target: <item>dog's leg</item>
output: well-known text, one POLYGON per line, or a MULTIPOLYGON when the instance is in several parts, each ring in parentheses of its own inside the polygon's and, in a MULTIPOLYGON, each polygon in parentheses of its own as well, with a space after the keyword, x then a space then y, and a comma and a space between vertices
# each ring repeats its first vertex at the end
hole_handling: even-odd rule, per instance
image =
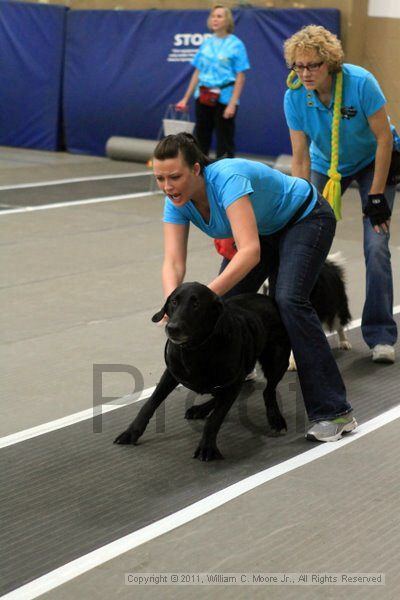
POLYGON ((125 431, 118 435, 114 442, 118 444, 132 444, 134 445, 144 432, 151 418, 158 407, 177 386, 178 382, 167 369, 164 372, 152 395, 143 406, 134 420, 125 431))
POLYGON ((259 359, 265 376, 267 380, 267 385, 263 393, 264 400, 268 422, 273 431, 278 434, 283 430, 287 430, 287 425, 285 420, 280 411, 276 398, 276 387, 283 377, 288 367, 290 348, 286 343, 280 346, 274 346, 273 350, 268 353, 264 351, 259 359))
POLYGON ((216 395, 215 402, 215 407, 213 411, 207 419, 205 424, 202 437, 198 446, 192 458, 198 458, 203 461, 210 461, 216 459, 222 459, 223 457, 217 447, 216 441, 219 430, 224 420, 232 405, 237 397, 242 386, 242 381, 222 391, 216 395))
POLYGON ((216 402, 215 398, 211 398, 211 399, 199 405, 195 405, 191 407, 187 410, 185 414, 185 418, 189 420, 200 419, 205 419, 214 407, 216 402))
POLYGON ((339 322, 337 324, 335 321, 335 327, 338 335, 339 341, 339 345, 338 347, 343 350, 349 350, 353 347, 347 337, 346 333, 343 327, 339 322))

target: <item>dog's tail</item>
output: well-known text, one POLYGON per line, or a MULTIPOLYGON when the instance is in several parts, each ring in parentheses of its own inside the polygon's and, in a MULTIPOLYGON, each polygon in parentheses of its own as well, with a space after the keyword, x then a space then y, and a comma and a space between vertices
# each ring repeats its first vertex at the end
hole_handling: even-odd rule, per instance
POLYGON ((347 262, 345 257, 341 251, 337 251, 337 252, 329 254, 326 259, 326 261, 333 263, 337 266, 344 268, 347 262))
POLYGON ((346 288, 347 283, 346 268, 346 264, 347 262, 345 257, 341 251, 337 251, 339 252, 329 254, 326 259, 325 263, 328 267, 333 267, 339 277, 344 288, 346 288))

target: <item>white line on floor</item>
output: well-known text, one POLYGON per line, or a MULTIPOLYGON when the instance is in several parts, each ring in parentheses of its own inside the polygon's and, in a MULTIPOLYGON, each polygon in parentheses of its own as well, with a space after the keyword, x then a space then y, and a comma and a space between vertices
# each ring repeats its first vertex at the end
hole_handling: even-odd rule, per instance
MULTIPOLYGON (((93 407, 83 411, 27 429, 0 438, 0 449, 6 447, 22 442, 27 440, 80 422, 94 417, 94 408, 93 407)), ((137 394, 129 394, 110 403, 102 405, 102 413, 110 412, 126 405, 138 402, 151 396, 156 387, 148 388, 137 394)), ((361 323, 361 318, 351 322, 346 328, 350 330, 359 327, 361 323)), ((393 314, 400 313, 400 305, 394 307, 393 314)))
POLYGON ((102 197, 83 200, 79 200, 66 202, 34 206, 29 206, 12 209, 0 210, 0 217, 11 214, 20 213, 29 213, 44 210, 59 208, 79 206, 82 205, 99 203, 115 201, 129 199, 154 195, 159 192, 150 192, 145 192, 112 196, 102 197))
POLYGON ((26 189, 38 187, 43 187, 91 181, 99 181, 113 179, 125 178, 143 176, 147 175, 149 176, 153 174, 151 170, 144 171, 118 174, 98 175, 88 176, 76 178, 69 178, 49 181, 35 182, 4 186, 0 186, 0 191, 4 191, 20 189, 26 189))
POLYGON ((348 434, 338 442, 321 444, 301 454, 240 481, 164 518, 110 543, 72 561, 3 596, 1 600, 32 600, 45 593, 135 548, 183 525, 270 481, 331 453, 355 441, 400 417, 400 405, 397 406, 359 426, 355 433, 348 434))
POLYGON ((45 434, 95 417, 97 413, 94 411, 99 411, 103 414, 140 401, 149 398, 156 387, 148 388, 137 394, 130 394, 116 400, 107 404, 103 404, 95 408, 88 409, 27 429, 0 438, 0 448, 4 448, 45 434))

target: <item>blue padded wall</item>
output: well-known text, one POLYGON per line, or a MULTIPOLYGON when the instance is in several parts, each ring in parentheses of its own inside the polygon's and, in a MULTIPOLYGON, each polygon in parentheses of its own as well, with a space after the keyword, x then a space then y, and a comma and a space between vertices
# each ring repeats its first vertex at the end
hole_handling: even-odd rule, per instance
POLYGON ((245 42, 250 58, 252 68, 248 73, 245 87, 243 91, 239 113, 237 119, 237 146, 243 152, 274 156, 284 153, 291 153, 290 139, 283 109, 283 100, 288 72, 283 56, 283 42, 302 27, 311 24, 321 25, 340 36, 340 12, 335 9, 246 9, 240 11, 236 29, 237 34, 245 42))
POLYGON ((188 63, 174 63, 167 60, 176 33, 183 31, 204 31, 205 11, 163 11, 71 11, 68 16, 64 90, 64 108, 67 146, 70 151, 99 154, 104 153, 106 140, 114 135, 156 139, 167 104, 178 100, 187 84, 192 69, 188 63))
POLYGON ((61 89, 64 48, 65 16, 67 11, 66 7, 8 2, 1 1, 0 9, 0 144, 12 146, 51 150, 57 150, 60 144, 61 122, 61 89))
MULTIPOLYGON (((185 91, 192 69, 187 59, 197 48, 206 30, 207 11, 194 10, 176 11, 69 11, 67 18, 67 34, 64 87, 64 108, 67 148, 72 152, 104 154, 107 139, 113 135, 157 139, 167 105, 179 100, 185 91)), ((237 151, 265 155, 276 155, 290 151, 289 138, 283 112, 283 97, 287 72, 283 57, 283 41, 304 25, 321 24, 339 35, 339 11, 335 9, 262 9, 244 8, 234 11, 236 28, 235 32, 246 44, 252 68, 248 73, 237 119, 237 151)))
MULTIPOLYGON (((207 32, 206 25, 208 11, 198 10, 168 11, 69 11, 64 7, 22 3, 0 0, 0 144, 54 150, 60 148, 61 126, 64 122, 67 149, 72 152, 103 155, 107 138, 116 135, 156 139, 160 133, 161 123, 168 104, 175 102, 182 97, 192 71, 190 60, 207 32)), ((276 155, 291 150, 282 105, 287 72, 282 53, 283 41, 302 26, 310 23, 321 24, 339 35, 339 11, 332 9, 266 9, 244 8, 234 11, 236 28, 235 32, 246 44, 251 64, 237 117, 237 146, 239 151, 267 155, 276 155)))

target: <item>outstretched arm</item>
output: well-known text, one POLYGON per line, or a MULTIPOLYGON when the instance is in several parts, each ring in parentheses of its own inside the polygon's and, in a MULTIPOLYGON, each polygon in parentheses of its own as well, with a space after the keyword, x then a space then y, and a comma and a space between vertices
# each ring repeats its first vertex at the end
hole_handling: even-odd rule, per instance
POLYGON ((300 177, 309 181, 311 173, 310 159, 308 141, 306 134, 302 131, 289 129, 293 155, 292 162, 292 175, 296 177, 300 177))
POLYGON ((379 233, 381 230, 386 233, 389 231, 390 223, 390 212, 387 206, 386 200, 383 196, 385 190, 387 178, 390 166, 393 143, 393 137, 390 128, 385 107, 383 107, 368 118, 369 125, 377 141, 377 147, 375 157, 374 175, 370 191, 369 206, 371 200, 375 203, 377 198, 383 205, 383 211, 380 220, 378 214, 378 223, 371 221, 376 232, 379 233))
POLYGON ((231 118, 236 114, 237 104, 239 99, 245 83, 245 72, 238 72, 236 78, 231 99, 225 109, 223 115, 224 118, 231 118))
POLYGON ((390 128, 385 108, 383 107, 368 118, 369 125, 377 141, 377 146, 375 160, 374 178, 371 186, 370 193, 384 193, 385 187, 390 165, 393 142, 393 137, 390 128))
POLYGON ((177 109, 184 110, 186 107, 198 83, 199 75, 199 70, 195 69, 190 80, 188 87, 185 93, 183 98, 175 105, 177 109))
POLYGON ((223 295, 227 292, 246 276, 258 263, 260 259, 260 247, 258 230, 254 211, 248 195, 246 195, 233 202, 227 209, 227 215, 230 222, 233 235, 237 249, 237 252, 232 259, 223 272, 214 279, 208 286, 212 290, 219 295, 223 295))
POLYGON ((175 288, 182 283, 185 275, 186 269, 187 246, 189 230, 189 226, 180 224, 164 223, 164 258, 162 270, 162 280, 165 297, 168 297, 175 288))

